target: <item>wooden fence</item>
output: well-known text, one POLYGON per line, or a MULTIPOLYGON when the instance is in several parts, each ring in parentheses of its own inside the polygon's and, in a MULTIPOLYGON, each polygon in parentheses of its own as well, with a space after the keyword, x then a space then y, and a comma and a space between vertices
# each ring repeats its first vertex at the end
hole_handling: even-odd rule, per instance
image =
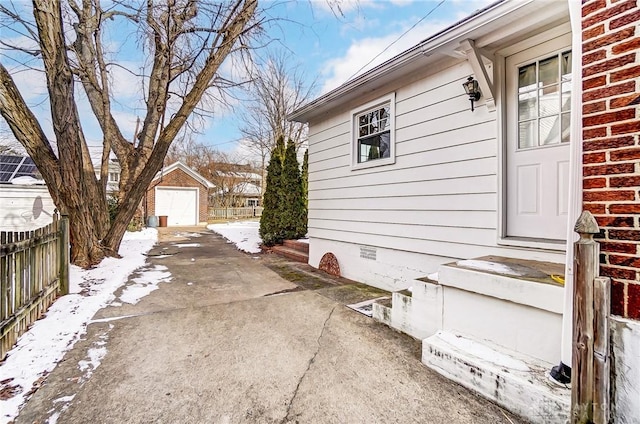
POLYGON ((31 324, 42 316, 59 295, 67 294, 69 289, 69 238, 68 217, 59 218, 56 214, 52 223, 36 230, 23 232, 0 232, 0 360, 3 360, 6 354, 31 324))
POLYGON ((210 207, 208 211, 208 219, 211 220, 237 219, 244 218, 249 218, 260 217, 262 213, 263 207, 250 207, 228 208, 218 208, 210 207))

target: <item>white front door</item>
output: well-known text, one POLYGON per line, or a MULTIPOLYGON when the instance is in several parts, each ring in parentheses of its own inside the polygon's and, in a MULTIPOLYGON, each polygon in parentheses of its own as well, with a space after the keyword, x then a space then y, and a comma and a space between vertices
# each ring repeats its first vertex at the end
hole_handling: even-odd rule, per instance
POLYGON ((507 139, 505 144, 506 154, 506 236, 511 237, 555 242, 566 239, 568 211, 570 107, 571 103, 571 36, 563 36, 543 43, 506 58, 507 139))

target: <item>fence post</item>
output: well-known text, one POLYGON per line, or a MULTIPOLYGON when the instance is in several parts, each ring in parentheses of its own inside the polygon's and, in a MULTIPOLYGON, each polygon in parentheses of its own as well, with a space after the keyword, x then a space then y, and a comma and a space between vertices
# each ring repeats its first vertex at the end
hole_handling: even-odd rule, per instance
POLYGON ((62 214, 59 222, 60 226, 59 253, 59 265, 60 287, 60 294, 65 295, 69 293, 69 240, 69 222, 68 215, 62 214))
POLYGON ((609 354, 610 350, 609 335, 609 318, 611 305, 610 292, 610 287, 611 283, 609 277, 599 277, 594 280, 594 389, 594 413, 593 422, 596 424, 609 424, 610 402, 610 358, 609 354))
POLYGON ((604 284, 597 282, 599 263, 599 244, 592 238, 599 233, 597 222, 590 212, 584 210, 575 224, 574 231, 580 235, 580 239, 574 243, 574 261, 575 279, 573 287, 573 333, 571 419, 571 423, 608 423, 608 389, 609 385, 608 360, 608 328, 607 323, 609 306, 608 283, 604 284), (607 421, 601 421, 604 417, 601 411, 606 411, 607 421), (599 421, 594 421, 597 416, 599 421), (597 352, 594 356, 594 348, 597 352))

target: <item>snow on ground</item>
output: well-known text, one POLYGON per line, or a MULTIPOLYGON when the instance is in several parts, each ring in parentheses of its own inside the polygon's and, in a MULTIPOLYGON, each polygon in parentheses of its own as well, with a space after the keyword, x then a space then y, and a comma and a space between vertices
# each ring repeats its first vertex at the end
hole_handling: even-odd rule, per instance
POLYGON ((171 273, 167 271, 167 267, 160 265, 155 265, 155 266, 144 271, 143 275, 139 277, 133 278, 134 284, 127 286, 123 291, 119 297, 119 299, 123 302, 131 304, 136 304, 141 299, 149 294, 158 288, 158 284, 162 282, 170 282, 171 278, 171 273))
POLYGON ((258 232, 259 230, 259 222, 253 221, 240 221, 238 222, 232 222, 221 224, 211 224, 207 226, 207 228, 221 235, 232 243, 236 245, 239 250, 249 253, 258 253, 261 251, 259 246, 262 242, 258 232))
POLYGON ((173 246, 175 246, 179 248, 192 247, 199 247, 201 246, 200 243, 179 243, 177 244, 173 244, 173 246))
MULTIPOLYGON (((157 241, 157 232, 154 228, 132 233, 126 233, 119 251, 122 259, 106 258, 93 269, 85 270, 72 265, 70 269, 70 294, 59 298, 50 308, 43 319, 36 321, 30 330, 21 336, 0 367, 0 390, 14 391, 15 395, 7 399, 0 399, 0 423, 8 423, 14 419, 33 386, 39 384, 39 380, 54 369, 56 365, 81 337, 85 333, 87 324, 98 310, 106 306, 115 299, 114 292, 125 283, 132 272, 144 265, 147 253, 157 241)), ((89 352, 92 356, 89 360, 90 368, 95 370, 103 353, 98 346, 96 352, 89 352)), ((158 279, 151 277, 150 281, 158 279)))
MULTIPOLYGON (((106 356, 107 352, 106 346, 108 335, 106 334, 102 334, 99 339, 87 352, 87 358, 78 362, 78 369, 84 373, 83 380, 88 380, 96 369, 100 366, 102 359, 106 356)), ((109 328, 113 328, 112 324, 109 328)))

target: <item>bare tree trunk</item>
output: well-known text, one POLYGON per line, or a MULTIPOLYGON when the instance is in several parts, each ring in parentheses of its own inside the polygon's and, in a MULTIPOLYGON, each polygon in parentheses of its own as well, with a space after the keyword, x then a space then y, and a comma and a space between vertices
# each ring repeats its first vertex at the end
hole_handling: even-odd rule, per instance
POLYGON ((214 87, 217 72, 227 56, 233 52, 239 39, 259 23, 252 23, 258 0, 232 0, 227 5, 217 4, 215 8, 200 8, 196 0, 157 2, 150 0, 137 9, 126 2, 117 2, 107 10, 102 10, 99 0, 68 1, 65 17, 70 23, 66 30, 76 36, 71 46, 66 43, 61 0, 33 0, 33 12, 37 31, 24 19, 3 8, 2 12, 19 24, 38 42, 38 50, 32 53, 41 58, 49 96, 52 123, 57 149, 56 154, 35 116, 26 104, 9 72, 0 63, 0 113, 7 122, 17 140, 24 146, 42 174, 58 209, 70 217, 71 261, 85 268, 101 261, 105 255, 116 255, 125 232, 152 179, 161 168, 169 147, 208 89, 214 87), (110 68, 114 65, 106 60, 101 41, 102 25, 117 16, 145 26, 152 52, 150 73, 145 75, 149 87, 145 94, 146 112, 142 127, 133 144, 124 138, 111 111, 110 68), (74 77, 80 80, 104 137, 100 181, 96 178, 74 96, 74 77), (105 192, 110 149, 117 155, 121 168, 120 198, 114 222, 109 226, 109 213, 105 192), (179 99, 179 105, 164 122, 170 92, 179 99), (209 13, 210 25, 194 26, 199 13, 209 13), (190 46, 194 43, 191 51, 184 51, 183 46, 190 46))

